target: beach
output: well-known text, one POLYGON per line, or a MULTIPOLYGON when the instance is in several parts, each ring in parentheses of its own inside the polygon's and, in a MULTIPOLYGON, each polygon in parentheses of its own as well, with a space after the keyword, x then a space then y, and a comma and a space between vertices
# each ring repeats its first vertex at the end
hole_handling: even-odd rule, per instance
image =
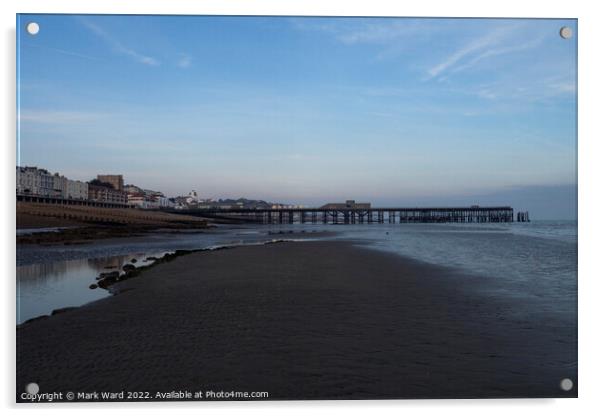
POLYGON ((30 244, 65 245, 78 244, 102 239, 119 238, 128 238, 134 236, 140 236, 154 232, 159 229, 175 231, 206 230, 209 226, 207 220, 199 217, 149 210, 140 210, 133 208, 103 208, 80 205, 67 205, 18 202, 16 206, 16 222, 17 230, 29 230, 36 233, 17 234, 17 244, 30 244), (47 228, 57 229, 50 232, 43 232, 47 228))
POLYGON ((121 391, 162 392, 189 390, 268 392, 270 400, 321 399, 576 397, 577 386, 567 393, 559 388, 563 377, 577 381, 576 358, 577 328, 547 315, 530 314, 530 305, 498 297, 495 292, 488 292, 490 278, 423 263, 396 255, 363 248, 349 241, 308 241, 246 246, 229 249, 191 253, 148 268, 135 277, 112 286, 117 295, 17 327, 17 394, 30 382, 37 382, 41 392, 121 391))

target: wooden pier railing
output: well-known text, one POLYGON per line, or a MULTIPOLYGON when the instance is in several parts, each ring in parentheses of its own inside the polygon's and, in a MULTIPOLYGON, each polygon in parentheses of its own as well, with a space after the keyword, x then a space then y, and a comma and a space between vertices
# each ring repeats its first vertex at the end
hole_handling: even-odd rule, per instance
POLYGON ((402 208, 338 209, 315 208, 277 209, 245 209, 241 208, 223 209, 193 209, 177 210, 178 213, 209 218, 227 219, 267 224, 303 224, 307 223, 312 224, 322 223, 327 224, 415 223, 508 223, 514 221, 514 211, 512 207, 504 206, 502 207, 492 207, 402 208))

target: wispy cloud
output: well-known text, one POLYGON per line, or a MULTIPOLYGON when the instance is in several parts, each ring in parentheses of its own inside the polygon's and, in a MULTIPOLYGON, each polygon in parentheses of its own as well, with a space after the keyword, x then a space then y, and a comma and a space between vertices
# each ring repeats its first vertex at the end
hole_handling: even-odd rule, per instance
POLYGON ((184 54, 180 54, 180 56, 176 63, 176 65, 180 68, 187 68, 191 66, 192 62, 192 58, 190 55, 184 54))
POLYGON ((529 41, 524 41, 525 36, 531 35, 520 31, 521 26, 518 22, 512 24, 498 27, 479 37, 465 44, 447 56, 441 61, 427 70, 427 80, 436 77, 441 77, 445 73, 454 73, 466 70, 474 67, 481 62, 489 58, 527 50, 535 48, 539 46, 543 43, 544 39, 543 35, 538 36, 529 41))
POLYGON ((437 76, 452 67, 464 58, 476 52, 481 51, 486 48, 491 47, 498 44, 508 36, 511 30, 510 26, 498 28, 478 38, 473 40, 462 46, 437 64, 428 69, 428 78, 432 78, 437 76))
POLYGON ((488 58, 512 53, 532 49, 542 44, 544 37, 540 36, 530 41, 522 43, 518 43, 510 46, 494 48, 488 49, 472 58, 470 61, 462 65, 456 66, 453 70, 453 72, 457 72, 465 70, 475 66, 480 62, 488 58))
POLYGON ((342 32, 337 35, 338 40, 347 44, 374 43, 387 43, 407 37, 413 36, 419 33, 424 33, 424 26, 417 21, 405 21, 394 21, 386 23, 381 22, 377 23, 373 22, 364 23, 355 27, 342 32))
POLYGON ((567 82, 553 83, 549 84, 548 86, 553 89, 559 94, 564 93, 568 93, 572 94, 576 92, 576 86, 574 82, 572 81, 565 81, 567 82))
POLYGON ((520 102, 524 105, 531 103, 550 104, 556 103, 558 99, 575 98, 576 87, 575 82, 570 76, 551 76, 553 77, 544 78, 537 80, 526 80, 517 82, 513 82, 508 80, 502 80, 490 83, 477 85, 473 88, 465 88, 458 92, 475 96, 490 101, 515 101, 520 102))
MULTIPOLYGON (((305 19, 292 19, 293 28, 302 31, 322 32, 329 35, 338 42, 349 46, 367 44, 376 46, 379 50, 376 55, 377 59, 398 57, 410 49, 419 51, 423 48, 431 48, 437 45, 430 43, 437 33, 452 39, 465 36, 466 24, 453 21, 445 22, 428 19, 397 19, 359 18, 353 19, 319 20, 305 19)), ((446 80, 451 74, 469 69, 490 58, 535 48, 544 42, 544 37, 542 33, 535 37, 523 22, 513 22, 488 26, 487 30, 478 34, 469 41, 444 56, 437 62, 427 67, 425 80, 436 78, 439 82, 446 80)), ((421 52, 415 52, 420 57, 421 52)))
POLYGON ((565 94, 574 94, 576 91, 576 85, 575 78, 569 74, 568 76, 555 76, 546 78, 541 81, 549 91, 555 93, 556 95, 565 94))
POLYGON ((381 19, 375 18, 365 19, 361 18, 353 19, 347 19, 319 20, 300 18, 291 19, 294 28, 298 30, 307 31, 315 31, 327 33, 333 36, 339 42, 350 45, 370 43, 375 44, 388 44, 399 39, 412 36, 423 35, 427 33, 425 21, 412 19, 381 19))
POLYGON ((84 18, 80 18, 80 22, 93 33, 102 39, 108 44, 110 45, 115 52, 129 57, 139 63, 150 66, 155 66, 160 65, 160 62, 154 58, 140 53, 125 45, 119 40, 110 34, 98 25, 84 18))
POLYGON ((85 59, 90 60, 98 61, 100 59, 95 57, 88 55, 63 49, 51 47, 40 45, 31 44, 24 42, 21 44, 26 47, 30 47, 49 51, 58 53, 64 55, 85 59))
POLYGON ((73 124, 87 122, 104 117, 104 115, 99 113, 76 111, 65 111, 43 110, 22 110, 18 115, 20 122, 28 122, 44 124, 73 124))

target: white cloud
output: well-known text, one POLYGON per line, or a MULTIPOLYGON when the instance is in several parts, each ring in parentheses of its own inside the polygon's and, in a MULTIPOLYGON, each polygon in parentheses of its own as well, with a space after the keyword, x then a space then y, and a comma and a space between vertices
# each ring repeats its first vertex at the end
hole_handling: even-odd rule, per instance
POLYGON ((487 50, 472 58, 470 61, 463 65, 455 67, 452 71, 457 72, 465 70, 470 68, 474 66, 484 59, 496 56, 517 52, 526 50, 534 48, 540 45, 544 40, 543 36, 531 40, 533 41, 528 42, 520 43, 506 47, 492 48, 487 50))
POLYGON ((181 54, 176 64, 179 68, 187 68, 191 66, 192 62, 192 57, 189 55, 185 54, 181 54))
POLYGON ((95 57, 67 50, 40 45, 25 43, 24 41, 23 46, 27 47, 31 47, 41 49, 58 53, 64 55, 85 59, 89 60, 98 61, 99 59, 95 57))
POLYGON ((534 80, 529 78, 516 82, 506 80, 502 80, 486 84, 479 85, 474 88, 468 88, 461 90, 462 93, 479 97, 480 98, 492 101, 518 101, 524 104, 534 103, 545 104, 551 104, 555 103, 557 99, 575 98, 576 88, 575 82, 569 77, 563 75, 534 80))
MULTIPOLYGON (((337 41, 347 45, 371 44, 381 46, 381 51, 376 55, 379 59, 398 56, 410 47, 415 48, 417 44, 427 47, 434 46, 429 43, 435 32, 443 32, 451 37, 463 36, 464 30, 469 26, 452 21, 448 22, 437 21, 436 23, 429 19, 386 19, 360 18, 358 19, 337 19, 333 20, 293 19, 292 22, 295 29, 303 31, 315 31, 329 34, 337 41)), ((524 42, 525 36, 531 36, 525 23, 513 21, 497 25, 484 33, 457 48, 427 70, 426 80, 435 78, 439 81, 446 81, 448 74, 465 70, 475 66, 485 60, 493 57, 530 49, 539 46, 544 40, 543 35, 524 42)))
POLYGON ((42 110, 24 110, 19 113, 18 117, 21 122, 28 122, 46 124, 68 124, 81 123, 99 119, 105 116, 105 115, 99 113, 76 111, 64 111, 42 110))
POLYGON ((298 30, 317 31, 331 34, 337 41, 349 45, 367 43, 386 44, 404 38, 415 36, 423 36, 430 31, 431 33, 437 27, 429 27, 427 31, 426 23, 422 20, 410 19, 379 19, 369 18, 322 20, 300 18, 292 19, 293 27, 298 30))
POLYGON ((455 73, 473 68, 483 61, 493 57, 525 51, 539 47, 544 42, 547 32, 540 32, 538 36, 526 28, 523 23, 517 22, 513 22, 503 26, 499 26, 484 35, 465 44, 438 63, 427 70, 426 80, 446 74, 455 73))
POLYGON ((476 94, 478 97, 486 99, 493 100, 497 99, 500 95, 498 90, 497 92, 495 88, 486 87, 488 88, 481 88, 477 89, 476 94))
POLYGON ((547 85, 558 93, 571 93, 571 94, 576 92, 576 86, 574 82, 570 82, 548 84, 550 85, 547 85))
POLYGON ((337 39, 346 44, 373 43, 384 43, 406 37, 412 36, 421 31, 425 28, 416 21, 412 22, 401 20, 403 21, 393 21, 389 23, 366 23, 352 30, 345 31, 338 34, 337 39))
POLYGON ((546 78, 542 81, 543 85, 550 91, 550 93, 559 95, 562 94, 574 94, 576 91, 576 82, 574 77, 561 75, 546 78))
MULTIPOLYGON (((448 56, 442 61, 428 69, 428 78, 436 77, 445 71, 451 68, 461 60, 466 57, 472 54, 490 47, 497 45, 508 37, 515 29, 514 25, 499 27, 488 33, 464 45, 448 56)), ((480 59, 486 58, 484 56, 480 59)))
POLYGON ((134 60, 145 65, 154 66, 160 65, 160 62, 156 59, 152 57, 144 55, 128 47, 116 38, 109 34, 102 28, 86 19, 82 18, 79 19, 86 28, 109 44, 113 49, 117 53, 128 56, 134 60))

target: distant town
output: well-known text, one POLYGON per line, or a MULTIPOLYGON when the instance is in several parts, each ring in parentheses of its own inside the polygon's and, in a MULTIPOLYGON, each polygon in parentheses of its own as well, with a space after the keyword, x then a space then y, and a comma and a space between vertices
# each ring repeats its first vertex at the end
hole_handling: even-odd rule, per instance
MULTIPOLYGON (((205 210, 206 215, 217 210, 223 210, 231 213, 251 211, 255 214, 261 213, 264 217, 254 219, 268 224, 275 221, 292 223, 319 222, 317 212, 321 210, 321 222, 329 222, 338 223, 341 216, 343 223, 384 222, 392 223, 399 222, 514 222, 514 209, 508 206, 484 207, 473 205, 466 207, 404 207, 374 208, 370 202, 357 202, 353 199, 342 202, 327 203, 319 207, 309 208, 301 205, 283 204, 245 198, 231 199, 222 199, 200 198, 196 190, 191 190, 186 196, 166 197, 163 192, 144 188, 131 184, 125 184, 123 174, 98 174, 95 179, 88 181, 74 180, 38 167, 22 167, 16 166, 16 190, 18 202, 48 203, 66 205, 83 205, 104 208, 134 208, 146 210, 181 210, 183 215, 192 210, 205 210), (270 214, 278 212, 276 221, 270 214), (305 218, 311 212, 310 218, 305 218)), ((516 222, 530 222, 529 211, 516 213, 516 222)))
POLYGON ((26 166, 22 167, 16 166, 16 190, 17 196, 23 196, 62 199, 74 202, 86 202, 144 209, 163 209, 167 208, 176 209, 233 209, 237 208, 252 209, 292 209, 305 208, 300 205, 282 204, 244 198, 234 199, 223 199, 199 198, 197 191, 192 190, 185 196, 168 197, 161 191, 146 189, 133 184, 125 184, 122 174, 98 174, 96 178, 89 181, 74 180, 61 175, 57 172, 53 174, 46 169, 26 166))

